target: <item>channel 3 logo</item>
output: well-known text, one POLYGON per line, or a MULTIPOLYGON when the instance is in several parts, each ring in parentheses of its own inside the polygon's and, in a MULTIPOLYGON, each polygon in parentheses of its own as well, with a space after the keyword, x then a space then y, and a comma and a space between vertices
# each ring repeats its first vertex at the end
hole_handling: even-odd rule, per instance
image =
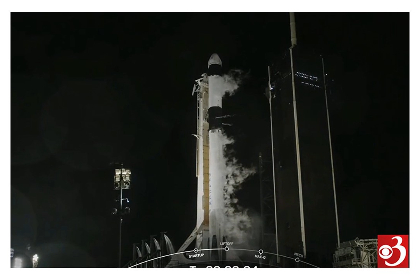
POLYGON ((408 268, 408 235, 378 235, 378 259, 377 257, 378 268, 408 268))

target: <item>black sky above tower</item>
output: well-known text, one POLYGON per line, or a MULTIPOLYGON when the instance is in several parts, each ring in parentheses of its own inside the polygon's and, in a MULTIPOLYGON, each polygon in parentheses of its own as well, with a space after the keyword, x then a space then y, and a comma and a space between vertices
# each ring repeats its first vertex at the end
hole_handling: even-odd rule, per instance
MULTIPOLYGON (((269 108, 263 92, 267 82, 267 65, 290 46, 289 13, 11 13, 11 245, 17 248, 30 243, 44 256, 38 266, 61 267, 115 267, 118 263, 118 221, 110 215, 113 204, 113 173, 109 162, 124 162, 132 171, 132 187, 130 191, 131 213, 123 227, 123 260, 129 261, 132 244, 164 230, 179 247, 194 226, 196 190, 195 165, 195 138, 191 135, 196 130, 196 100, 191 95, 193 81, 206 71, 208 57, 213 53, 219 53, 225 69, 242 69, 246 75, 239 92, 225 101, 223 110, 235 114, 234 124, 229 131, 236 139, 236 157, 247 166, 257 166, 260 147, 269 137, 269 108)), ((378 234, 408 234, 409 156, 409 17, 407 13, 295 13, 298 43, 325 56, 325 64, 335 81, 335 91, 330 100, 331 125, 333 149, 337 158, 337 190, 341 235, 341 239, 374 238, 378 234)), ((258 212, 259 201, 253 202, 259 194, 258 178, 251 178, 237 196, 244 206, 258 212)))

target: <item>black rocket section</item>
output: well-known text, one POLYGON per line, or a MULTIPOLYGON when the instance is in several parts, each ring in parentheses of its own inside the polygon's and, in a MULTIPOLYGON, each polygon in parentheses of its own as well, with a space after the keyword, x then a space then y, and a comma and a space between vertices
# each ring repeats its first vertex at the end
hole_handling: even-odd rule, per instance
POLYGON ((218 64, 211 64, 208 69, 208 71, 207 75, 210 76, 221 76, 222 74, 222 66, 218 64))
MULTIPOLYGON (((221 120, 222 112, 222 108, 218 106, 213 106, 208 109, 208 116, 209 130, 217 129, 221 129, 222 127, 222 118, 221 120)), ((222 67, 220 59, 217 55, 218 54, 213 54, 215 55, 212 55, 209 61, 208 74, 208 76, 221 76, 222 74, 222 67)))
POLYGON ((217 129, 221 129, 222 127, 222 117, 221 119, 222 113, 222 108, 218 106, 213 106, 208 109, 208 116, 209 130, 217 129))

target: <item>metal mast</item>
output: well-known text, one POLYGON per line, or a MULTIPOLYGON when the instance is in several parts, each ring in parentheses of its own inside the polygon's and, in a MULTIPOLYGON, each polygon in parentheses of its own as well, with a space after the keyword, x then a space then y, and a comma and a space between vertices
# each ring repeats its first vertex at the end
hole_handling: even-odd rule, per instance
POLYGON ((324 65, 324 60, 322 56, 323 77, 324 81, 324 90, 326 107, 327 121, 328 128, 329 142, 330 152, 331 168, 332 176, 333 188, 334 200, 336 221, 337 239, 338 243, 337 244, 338 249, 340 246, 340 240, 339 229, 338 214, 337 205, 336 194, 335 181, 334 168, 333 155, 331 139, 330 121, 328 105, 327 93, 326 86, 326 77, 324 65))
POLYGON ((269 79, 268 84, 268 95, 270 111, 270 117, 271 139, 271 149, 273 176, 273 187, 274 203, 275 225, 276 245, 277 263, 281 262, 280 261, 278 241, 278 235, 277 214, 277 210, 276 206, 277 202, 276 190, 275 169, 274 147, 273 130, 272 108, 272 102, 271 85, 271 81, 270 68, 268 65, 268 75, 269 79))
POLYGON ((290 50, 291 68, 291 75, 292 81, 293 101, 294 117, 295 137, 296 153, 297 165, 298 181, 299 195, 299 202, 300 214, 301 230, 303 253, 304 257, 306 257, 306 251, 305 230, 303 201, 301 173, 300 153, 299 140, 298 121, 297 117, 296 94, 294 74, 293 53, 293 49, 297 44, 297 43, 294 14, 292 11, 290 14, 291 39, 292 46, 288 49, 290 50))

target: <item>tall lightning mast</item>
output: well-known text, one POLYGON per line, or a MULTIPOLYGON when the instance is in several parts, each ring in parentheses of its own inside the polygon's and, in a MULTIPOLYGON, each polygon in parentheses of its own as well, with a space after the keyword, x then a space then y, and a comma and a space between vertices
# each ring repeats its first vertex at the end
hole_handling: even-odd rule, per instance
POLYGON ((296 32, 294 12, 291 12, 290 15, 291 41, 292 46, 289 49, 290 53, 291 65, 291 73, 292 83, 293 101, 294 119, 295 141, 296 155, 298 179, 299 199, 300 218, 301 226, 301 234, 303 254, 305 258, 306 256, 305 226, 304 218, 303 199, 302 187, 301 166, 300 149, 299 142, 299 134, 297 113, 296 98, 295 75, 293 59, 293 49, 297 44, 296 32))

